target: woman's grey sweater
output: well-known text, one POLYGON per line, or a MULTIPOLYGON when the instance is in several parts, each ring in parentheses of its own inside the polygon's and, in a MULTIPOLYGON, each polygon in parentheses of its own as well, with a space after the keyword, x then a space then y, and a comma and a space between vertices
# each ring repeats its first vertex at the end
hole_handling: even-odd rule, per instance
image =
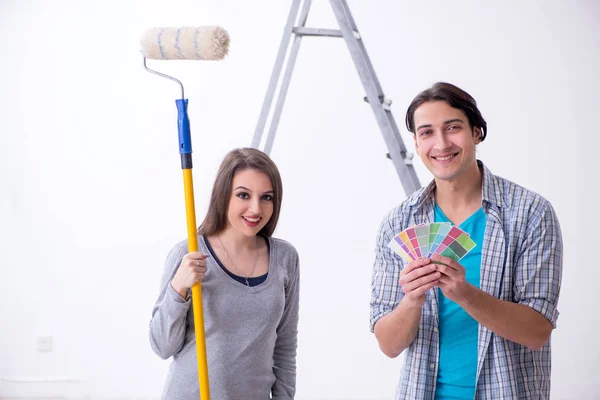
MULTIPOLYGON (((270 398, 281 400, 293 399, 295 392, 297 334, 299 299, 299 264, 297 252, 292 245, 280 239, 268 238, 270 246, 268 274, 264 283, 250 287, 235 280, 224 271, 213 257, 207 258, 207 271, 202 283, 203 305, 211 400, 266 400, 270 398)), ((164 359, 173 356, 163 394, 163 400, 199 400, 199 394, 194 325, 190 296, 185 300, 169 285, 187 250, 187 241, 182 241, 171 250, 167 258, 161 284, 161 291, 153 310, 150 325, 150 342, 155 353, 164 359)), ((210 254, 203 237, 199 235, 198 242, 199 252, 210 254)))

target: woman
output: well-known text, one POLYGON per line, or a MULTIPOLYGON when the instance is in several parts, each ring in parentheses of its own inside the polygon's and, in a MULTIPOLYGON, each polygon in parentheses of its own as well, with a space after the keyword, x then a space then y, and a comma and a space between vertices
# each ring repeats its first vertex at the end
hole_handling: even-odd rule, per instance
POLYGON ((167 400, 197 400, 199 396, 196 349, 190 288, 198 281, 202 282, 203 303, 211 399, 219 400, 242 400, 293 399, 295 393, 299 282, 298 254, 291 244, 271 236, 276 227, 280 211, 282 196, 282 183, 277 167, 267 155, 257 149, 245 148, 234 150, 227 154, 220 167, 213 188, 207 215, 198 230, 199 238, 199 252, 187 253, 187 241, 179 242, 168 255, 162 281, 162 290, 154 307, 150 324, 150 339, 153 350, 163 359, 173 357, 163 395, 167 400))

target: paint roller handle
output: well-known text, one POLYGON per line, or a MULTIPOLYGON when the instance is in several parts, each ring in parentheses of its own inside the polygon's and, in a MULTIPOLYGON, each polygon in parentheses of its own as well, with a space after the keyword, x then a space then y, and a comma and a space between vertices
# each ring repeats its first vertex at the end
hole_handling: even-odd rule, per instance
POLYGON ((188 99, 177 99, 176 103, 178 111, 178 124, 179 146, 179 151, 181 159, 181 165, 182 169, 190 169, 193 167, 192 162, 192 149, 190 129, 190 123, 187 111, 188 99))
POLYGON ((176 103, 178 111, 178 122, 179 144, 179 153, 183 155, 184 154, 191 154, 192 150, 190 130, 190 124, 188 115, 187 111, 188 99, 177 99, 176 103))

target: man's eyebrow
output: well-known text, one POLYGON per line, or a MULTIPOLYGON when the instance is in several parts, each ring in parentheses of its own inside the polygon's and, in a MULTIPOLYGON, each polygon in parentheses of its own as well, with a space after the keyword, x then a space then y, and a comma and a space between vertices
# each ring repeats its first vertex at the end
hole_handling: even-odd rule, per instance
POLYGON ((459 118, 456 118, 452 119, 444 121, 445 126, 447 124, 448 124, 456 122, 460 122, 463 123, 465 122, 461 119, 459 118))
MULTIPOLYGON (((445 125, 456 122, 459 122, 464 123, 464 121, 462 119, 458 118, 454 118, 444 121, 443 124, 445 125)), ((416 130, 418 130, 424 128, 431 128, 432 126, 432 124, 425 124, 418 126, 416 130)))

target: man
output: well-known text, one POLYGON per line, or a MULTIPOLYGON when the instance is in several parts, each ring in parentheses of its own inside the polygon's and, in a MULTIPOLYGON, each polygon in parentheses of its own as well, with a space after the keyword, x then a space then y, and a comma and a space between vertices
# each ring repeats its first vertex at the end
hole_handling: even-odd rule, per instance
POLYGON ((403 370, 395 399, 548 399, 550 394, 550 370, 551 352, 549 339, 558 317, 557 305, 562 271, 562 238, 556 215, 548 200, 492 173, 476 157, 476 146, 486 138, 487 126, 473 98, 459 87, 446 83, 437 83, 418 95, 409 106, 406 117, 407 128, 413 133, 416 151, 435 179, 430 185, 417 191, 389 213, 382 223, 378 237, 372 282, 371 327, 383 352, 390 357, 396 357, 407 349, 403 370), (467 232, 476 245, 459 263, 450 258, 434 255, 407 263, 386 246, 396 234, 414 225, 434 222, 449 222, 467 232))

